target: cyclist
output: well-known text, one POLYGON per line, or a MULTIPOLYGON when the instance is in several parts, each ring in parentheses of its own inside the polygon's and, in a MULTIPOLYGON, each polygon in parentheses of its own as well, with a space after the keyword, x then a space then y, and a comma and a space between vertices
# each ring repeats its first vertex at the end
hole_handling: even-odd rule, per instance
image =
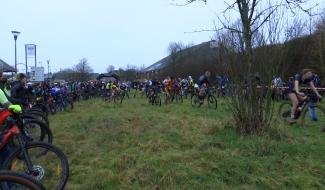
POLYGON ((130 98, 128 92, 129 86, 127 82, 122 82, 120 85, 120 90, 127 92, 125 93, 128 99, 130 98))
POLYGON ((2 77, 0 77, 0 103, 2 108, 5 108, 10 110, 14 112, 15 113, 21 113, 22 111, 22 109, 20 105, 14 105, 9 101, 5 92, 4 93, 6 82, 7 84, 7 79, 2 77))
POLYGON ((158 78, 154 78, 152 81, 152 86, 151 87, 155 94, 157 94, 159 91, 160 82, 159 82, 158 78))
POLYGON ((291 116, 290 124, 291 123, 292 124, 296 122, 296 116, 295 114, 298 107, 299 102, 306 100, 307 97, 306 96, 303 92, 300 92, 300 84, 309 85, 312 90, 317 96, 320 100, 322 97, 319 93, 315 87, 314 82, 313 83, 315 75, 311 69, 303 69, 302 72, 295 75, 294 80, 289 81, 288 97, 292 103, 291 116))
POLYGON ((194 87, 194 82, 192 76, 189 76, 188 79, 188 83, 189 87, 194 87))
POLYGON ((181 81, 181 95, 184 96, 188 93, 189 81, 188 82, 187 78, 183 78, 181 81))
POLYGON ((20 73, 16 76, 17 80, 12 84, 11 93, 11 102, 13 102, 20 105, 25 106, 27 102, 26 103, 27 95, 27 89, 26 87, 27 79, 25 75, 21 73, 20 73))
POLYGON ((170 96, 170 92, 174 90, 175 85, 175 81, 174 77, 170 77, 167 82, 165 89, 166 95, 169 96, 170 96))
POLYGON ((111 98, 116 94, 119 89, 118 83, 116 82, 114 82, 111 86, 111 97, 109 98, 111 98))
MULTIPOLYGON (((5 85, 7 83, 7 79, 2 77, 0 77, 0 101, 1 107, 12 111, 13 112, 17 114, 22 113, 22 107, 19 105, 15 105, 10 102, 7 97, 4 91, 5 85)), ((7 146, 3 148, 0 153, 0 164, 8 157, 12 150, 7 146)), ((0 134, 0 138, 2 138, 2 134, 0 134)))
POLYGON ((149 91, 149 100, 153 102, 151 103, 154 104, 153 100, 152 98, 156 96, 157 96, 157 95, 159 92, 160 83, 158 79, 159 78, 155 78, 152 80, 152 84, 149 91))
POLYGON ((181 85, 183 89, 187 89, 189 85, 189 81, 185 78, 184 77, 181 81, 181 85))
POLYGON ((209 84, 210 84, 209 79, 210 75, 211 77, 211 73, 210 71, 206 71, 204 75, 200 76, 200 77, 197 82, 196 81, 195 87, 199 92, 199 98, 201 102, 199 103, 203 103, 203 99, 204 99, 206 95, 206 91, 209 84))
POLYGON ((320 77, 316 74, 314 74, 314 81, 313 82, 315 87, 321 87, 321 82, 320 77))

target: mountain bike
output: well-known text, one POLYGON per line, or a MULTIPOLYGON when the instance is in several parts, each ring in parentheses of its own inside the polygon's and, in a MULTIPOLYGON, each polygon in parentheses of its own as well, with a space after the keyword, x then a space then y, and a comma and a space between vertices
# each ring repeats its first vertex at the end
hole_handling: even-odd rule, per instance
MULTIPOLYGON (((310 93, 306 93, 307 97, 307 99, 299 103, 295 116, 295 120, 296 119, 302 118, 300 122, 301 126, 306 128, 309 127, 318 127, 322 129, 323 131, 325 128, 325 108, 320 104, 320 100, 314 94, 310 93)), ((292 106, 291 102, 287 101, 285 102, 284 102, 280 105, 278 113, 280 118, 287 122, 290 120, 291 116, 291 110, 292 106)))
POLYGON ((0 171, 0 189, 3 190, 46 190, 46 188, 40 183, 33 178, 25 174, 21 173, 12 172, 8 171, 0 171))
POLYGON ((149 91, 149 95, 148 100, 149 98, 149 104, 160 106, 161 106, 161 99, 158 93, 157 94, 158 89, 150 89, 149 91))
POLYGON ((164 93, 165 95, 165 105, 166 105, 173 102, 179 103, 183 103, 183 95, 182 97, 180 88, 176 87, 173 88, 169 90, 170 91, 164 93))
POLYGON ((118 93, 120 101, 120 103, 121 105, 125 97, 127 97, 129 100, 129 96, 128 91, 127 89, 120 89, 118 93))
POLYGON ((16 119, 15 120, 16 115, 8 110, 4 110, 0 112, 0 131, 1 136, 0 147, 1 155, 9 154, 3 158, 1 169, 24 173, 45 185, 46 189, 53 189, 60 190, 64 188, 69 176, 69 166, 67 158, 61 150, 51 144, 40 142, 30 142, 22 124, 18 123, 16 119))
POLYGON ((215 96, 214 96, 209 88, 208 87, 205 91, 205 95, 202 97, 200 97, 200 93, 198 90, 191 98, 191 104, 193 108, 198 108, 202 106, 204 102, 204 100, 207 100, 208 107, 211 109, 217 109, 217 100, 215 96))
POLYGON ((107 102, 112 102, 116 105, 117 104, 122 104, 125 94, 120 90, 114 90, 116 91, 112 91, 109 96, 107 100, 109 101, 107 102))

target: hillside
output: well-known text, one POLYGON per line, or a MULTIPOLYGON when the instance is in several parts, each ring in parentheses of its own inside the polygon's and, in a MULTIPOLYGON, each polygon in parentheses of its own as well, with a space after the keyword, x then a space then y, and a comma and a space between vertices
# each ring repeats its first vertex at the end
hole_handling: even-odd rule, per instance
POLYGON ((181 77, 185 77, 189 75, 196 77, 200 75, 206 70, 210 70, 214 71, 216 68, 216 64, 218 66, 216 49, 210 49, 210 42, 205 42, 198 45, 193 46, 189 48, 181 50, 174 55, 170 55, 162 59, 148 67, 143 70, 142 72, 160 77, 170 76, 181 77))
MULTIPOLYGON (((281 76, 286 79, 290 76, 292 76, 303 68, 314 68, 324 81, 325 75, 325 33, 319 33, 291 40, 283 44, 261 47, 255 49, 256 55, 254 59, 260 69, 262 76, 264 72, 270 72, 270 70, 266 68, 263 72, 263 64, 272 64, 273 69, 276 74, 281 76)), ((225 73, 227 64, 226 59, 220 52, 221 52, 219 48, 210 48, 210 42, 205 42, 183 50, 178 52, 174 56, 170 55, 164 58, 143 70, 144 73, 150 74, 150 76, 157 76, 161 78, 168 76, 184 77, 190 75, 197 77, 202 74, 206 70, 211 70, 213 75, 225 73)), ((239 55, 234 55, 235 57, 239 55)))

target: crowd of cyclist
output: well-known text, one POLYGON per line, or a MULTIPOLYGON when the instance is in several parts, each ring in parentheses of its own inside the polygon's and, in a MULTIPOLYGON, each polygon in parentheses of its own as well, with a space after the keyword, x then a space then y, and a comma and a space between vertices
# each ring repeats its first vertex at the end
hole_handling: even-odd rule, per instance
MULTIPOLYGON (((48 81, 36 83, 30 83, 24 74, 18 74, 15 81, 10 81, 3 77, 0 78, 0 102, 3 108, 7 111, 9 110, 18 115, 31 109, 33 104, 40 98, 45 106, 49 99, 60 102, 60 100, 72 98, 71 101, 77 101, 83 99, 88 99, 94 97, 103 96, 110 98, 121 91, 128 91, 133 88, 137 92, 141 92, 149 97, 156 94, 163 93, 167 98, 177 94, 185 97, 189 93, 195 93, 202 105, 207 92, 211 89, 215 89, 223 95, 227 95, 232 96, 228 89, 231 89, 230 80, 227 75, 219 75, 212 79, 211 72, 207 71, 196 80, 191 76, 183 78, 178 78, 170 76, 162 80, 156 78, 142 82, 120 81, 116 80, 110 82, 98 80, 83 82, 75 82, 57 83, 48 81)), ((279 77, 273 77, 271 87, 262 85, 261 78, 259 74, 254 75, 257 88, 265 87, 275 92, 274 94, 287 94, 287 98, 291 101, 292 106, 290 118, 290 123, 295 123, 298 117, 297 112, 302 102, 309 98, 307 94, 301 89, 304 84, 316 97, 318 101, 323 97, 319 91, 321 84, 320 79, 314 71, 310 69, 304 69, 288 80, 287 84, 279 77)), ((20 122, 20 125, 35 124, 42 124, 42 129, 47 129, 49 138, 50 136, 48 120, 44 117, 48 114, 37 113, 34 109, 34 113, 26 114, 24 122, 20 122), (35 118, 41 118, 38 122, 35 118)), ((58 186, 63 188, 68 178, 68 163, 64 154, 60 153, 60 159, 64 160, 62 167, 64 170, 58 186)), ((4 163, 9 163, 10 158, 8 151, 11 149, 2 149, 0 153, 0 161, 4 163)), ((21 127, 22 133, 16 133, 20 139, 21 148, 27 149, 28 147, 21 143, 22 139, 28 140, 28 133, 23 133, 25 129, 21 127)), ((32 174, 42 178, 42 172, 34 173, 40 166, 28 168, 27 174, 32 174)), ((8 131, 2 131, 1 141, 7 143, 6 139, 3 135, 8 135, 8 131)), ((312 120, 317 121, 317 115, 313 115, 312 106, 310 110, 312 120)), ((39 144, 37 145, 55 149, 51 144, 39 144)), ((19 158, 30 159, 28 154, 21 155, 19 152, 19 158)), ((244 86, 249 83, 244 81, 244 86)), ((58 148, 54 151, 61 151, 58 148)), ((39 111, 44 111, 40 108, 39 111)), ((45 150, 50 152, 50 149, 45 150)))
MULTIPOLYGON (((191 76, 180 78, 169 76, 162 80, 155 78, 141 82, 135 81, 116 81, 107 82, 100 80, 82 82, 52 83, 54 82, 28 83, 25 74, 18 74, 15 82, 10 82, 5 78, 1 78, 0 83, 0 102, 4 108, 8 108, 16 112, 21 112, 22 108, 27 108, 31 102, 35 101, 35 97, 42 98, 44 102, 51 98, 57 101, 60 98, 66 99, 71 98, 73 102, 82 99, 88 99, 97 96, 106 96, 108 99, 116 93, 120 91, 134 89, 139 92, 140 91, 148 97, 150 93, 155 94, 162 93, 166 96, 177 94, 184 96, 188 94, 198 93, 201 100, 203 100, 206 94, 208 88, 212 88, 217 94, 222 96, 231 95, 230 78, 224 74, 218 75, 214 78, 211 77, 211 72, 207 71, 196 80, 191 76)), ((298 86, 302 84, 308 85, 318 98, 322 97, 315 88, 321 86, 320 78, 315 72, 309 69, 304 69, 286 82, 280 77, 274 76, 271 83, 271 87, 274 99, 281 99, 288 98, 292 103, 292 122, 294 122, 294 112, 297 108, 299 101, 303 101, 305 97, 298 86)), ((261 86, 261 78, 257 72, 256 76, 257 86, 261 86)))

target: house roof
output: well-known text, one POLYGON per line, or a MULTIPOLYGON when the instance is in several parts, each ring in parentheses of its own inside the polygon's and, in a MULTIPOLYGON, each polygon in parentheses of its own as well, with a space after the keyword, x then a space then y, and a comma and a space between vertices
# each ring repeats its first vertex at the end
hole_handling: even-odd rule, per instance
POLYGON ((15 72, 16 71, 14 67, 11 66, 2 60, 0 58, 0 72, 15 72))
POLYGON ((162 59, 159 61, 148 67, 141 71, 143 72, 147 72, 155 70, 158 70, 163 68, 166 67, 167 64, 169 59, 170 59, 170 56, 166 56, 168 57, 162 59))
MULTIPOLYGON (((162 69, 166 68, 171 59, 172 59, 170 55, 166 57, 151 65, 141 71, 142 72, 144 73, 148 72, 162 69)), ((198 50, 198 49, 206 47, 208 45, 210 49, 212 44, 213 45, 214 45, 214 41, 207 41, 209 42, 204 42, 200 44, 196 45, 193 46, 183 50, 184 51, 194 50, 198 50)))

